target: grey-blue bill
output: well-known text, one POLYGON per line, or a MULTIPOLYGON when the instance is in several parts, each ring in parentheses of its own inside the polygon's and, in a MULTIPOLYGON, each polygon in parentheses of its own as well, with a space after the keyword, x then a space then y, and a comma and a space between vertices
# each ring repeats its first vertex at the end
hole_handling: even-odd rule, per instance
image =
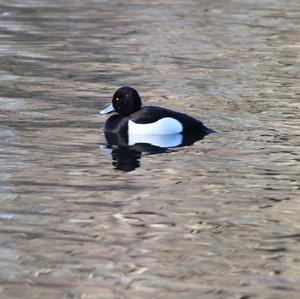
POLYGON ((103 115, 106 114, 110 113, 115 111, 113 105, 111 104, 102 110, 100 110, 99 114, 103 115))

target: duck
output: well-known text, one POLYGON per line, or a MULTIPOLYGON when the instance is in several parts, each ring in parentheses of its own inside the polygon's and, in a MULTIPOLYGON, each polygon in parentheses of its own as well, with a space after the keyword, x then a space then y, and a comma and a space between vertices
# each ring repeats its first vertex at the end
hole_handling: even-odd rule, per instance
POLYGON ((130 136, 141 135, 145 136, 150 135, 164 135, 192 133, 206 135, 213 132, 213 130, 209 129, 200 121, 186 114, 162 107, 154 106, 143 106, 141 98, 138 92, 134 88, 127 86, 123 86, 116 90, 113 95, 111 104, 99 112, 102 115, 114 112, 117 112, 105 121, 104 132, 106 133, 130 136))

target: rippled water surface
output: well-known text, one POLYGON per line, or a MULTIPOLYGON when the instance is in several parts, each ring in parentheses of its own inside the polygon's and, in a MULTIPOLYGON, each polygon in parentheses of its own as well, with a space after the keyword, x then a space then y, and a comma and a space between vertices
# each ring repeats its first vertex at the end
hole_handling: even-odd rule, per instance
POLYGON ((195 0, 150 1, 66 0, 0 0, 0 199, 0 298, 89 298, 214 298, 281 298, 298 299, 300 291, 300 193, 299 189, 300 101, 300 4, 298 0, 199 1, 195 0), (109 103, 114 90, 125 83, 138 89, 145 103, 163 106, 182 111, 200 119, 209 127, 219 131, 193 144, 170 152, 138 157, 135 170, 126 172, 115 169, 111 155, 100 145, 106 143, 102 128, 106 118, 97 112, 109 103))

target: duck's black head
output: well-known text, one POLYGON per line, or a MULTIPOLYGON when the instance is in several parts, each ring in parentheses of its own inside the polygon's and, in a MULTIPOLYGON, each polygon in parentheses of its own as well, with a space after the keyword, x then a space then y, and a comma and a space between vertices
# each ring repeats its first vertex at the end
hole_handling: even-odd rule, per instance
POLYGON ((139 95, 137 91, 134 89, 130 87, 125 86, 120 88, 115 92, 113 96, 112 103, 114 110, 123 116, 127 116, 141 109, 142 105, 142 103, 139 95))
POLYGON ((139 95, 137 91, 131 87, 125 86, 116 90, 113 96, 112 101, 112 105, 111 105, 103 110, 100 111, 101 114, 105 114, 110 112, 115 111, 122 116, 127 116, 141 109, 142 105, 142 103, 139 95))

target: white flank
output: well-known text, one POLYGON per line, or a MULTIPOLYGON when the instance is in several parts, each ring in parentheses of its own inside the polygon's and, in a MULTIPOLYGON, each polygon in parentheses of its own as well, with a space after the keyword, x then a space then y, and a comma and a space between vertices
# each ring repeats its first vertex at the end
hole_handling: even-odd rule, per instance
POLYGON ((170 147, 175 147, 181 144, 183 138, 182 134, 177 133, 179 134, 173 134, 157 135, 153 135, 147 134, 149 135, 135 134, 129 134, 128 138, 128 145, 133 145, 139 143, 145 143, 165 148, 170 147))
POLYGON ((136 134, 147 135, 165 135, 181 133, 183 131, 183 127, 181 123, 175 119, 168 117, 159 120, 153 123, 145 124, 139 124, 132 122, 134 121, 129 120, 128 125, 128 135, 136 134))

